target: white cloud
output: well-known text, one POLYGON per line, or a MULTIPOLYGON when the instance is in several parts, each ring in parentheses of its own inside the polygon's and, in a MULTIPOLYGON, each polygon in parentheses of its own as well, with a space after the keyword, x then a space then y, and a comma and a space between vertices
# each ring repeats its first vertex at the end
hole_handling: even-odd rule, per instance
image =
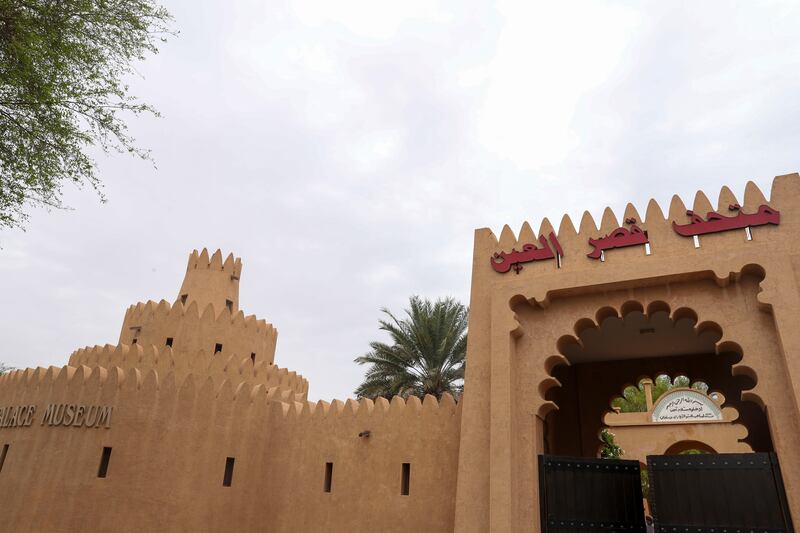
POLYGON ((606 204, 620 210, 629 199, 643 208, 651 195, 666 203, 674 191, 690 198, 698 187, 714 194, 724 182, 741 192, 748 177, 767 188, 771 175, 798 170, 800 49, 794 32, 799 16, 793 3, 688 3, 423 1, 415 2, 318 2, 169 0, 182 35, 141 66, 145 80, 132 80, 135 92, 162 110, 164 118, 132 121, 132 132, 157 157, 158 169, 125 157, 100 158, 109 203, 100 205, 91 192, 67 190, 74 212, 35 212, 28 231, 0 233, 0 292, 8 303, 0 314, 0 331, 6 350, 3 358, 17 366, 64 364, 70 352, 81 345, 116 341, 125 308, 138 300, 176 297, 189 250, 205 246, 231 251, 244 258, 241 307, 273 322, 280 331, 276 361, 309 377, 312 398, 345 397, 354 389, 365 370, 352 362, 377 337, 381 306, 400 311, 410 295, 468 297, 473 228, 538 222, 546 215, 556 225, 565 211, 578 220, 584 208, 599 216, 606 204))
POLYGON ((497 51, 485 73, 488 84, 487 95, 480 114, 479 131, 482 144, 500 157, 507 158, 525 170, 533 170, 560 162, 579 142, 578 135, 570 129, 570 124, 580 97, 610 77, 639 21, 639 15, 631 8, 595 2, 506 2, 499 2, 505 23, 497 45, 497 51))
POLYGON ((341 0, 334 2, 323 0, 296 0, 290 3, 301 24, 317 28, 332 24, 340 24, 350 32, 358 36, 376 39, 385 39, 395 35, 402 25, 409 21, 422 21, 447 22, 452 19, 441 10, 441 2, 429 0, 405 0, 401 2, 385 2, 365 0, 341 0))

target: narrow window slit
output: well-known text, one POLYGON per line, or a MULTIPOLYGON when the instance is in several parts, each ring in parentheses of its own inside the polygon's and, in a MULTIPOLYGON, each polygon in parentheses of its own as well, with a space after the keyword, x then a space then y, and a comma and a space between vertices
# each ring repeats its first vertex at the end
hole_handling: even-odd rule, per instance
POLYGON ((0 471, 2 471, 3 466, 6 459, 10 444, 5 444, 3 447, 2 452, 0 452, 0 471))
POLYGON ((223 486, 228 487, 232 486, 232 481, 235 459, 236 458, 231 457, 227 457, 226 459, 224 475, 223 486))
POLYGON ((250 356, 252 363, 255 364, 256 353, 252 352, 250 356))
POLYGON ((180 296, 180 299, 181 303, 185 305, 187 301, 188 297, 188 294, 184 294, 180 296))
POLYGON ((223 347, 224 346, 220 343, 216 343, 214 352, 215 354, 221 352, 223 347))
POLYGON ((112 448, 110 447, 104 447, 102 452, 100 464, 98 471, 97 478, 106 478, 109 465, 112 448))
POLYGON ((325 468, 324 492, 330 493, 332 489, 332 480, 333 462, 327 462, 325 468))
POLYGON ((410 463, 402 463, 401 489, 401 495, 407 496, 410 492, 410 463))
POLYGON ((175 340, 171 337, 167 337, 166 340, 166 346, 171 347, 173 346, 173 341, 175 340))
POLYGON ((231 300, 227 300, 226 298, 225 304, 229 312, 233 313, 233 303, 231 300))

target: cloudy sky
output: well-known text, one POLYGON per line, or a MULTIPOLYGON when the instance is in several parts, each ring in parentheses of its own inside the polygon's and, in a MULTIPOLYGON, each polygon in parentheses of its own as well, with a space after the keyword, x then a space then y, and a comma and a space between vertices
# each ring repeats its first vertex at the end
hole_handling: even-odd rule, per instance
POLYGON ((724 183, 740 194, 751 179, 768 192, 772 176, 800 170, 800 11, 794 2, 520 2, 406 0, 394 2, 364 1, 168 0, 180 34, 138 68, 142 77, 131 81, 133 92, 162 111, 162 118, 140 118, 130 125, 140 145, 151 149, 158 167, 124 156, 98 158, 108 202, 102 205, 91 190, 65 190, 71 212, 34 211, 26 231, 0 231, 1 359, 17 367, 63 365, 75 347, 116 342, 126 306, 141 300, 176 299, 189 251, 204 247, 232 252, 243 258, 241 308, 275 324, 280 331, 276 362, 310 378, 312 399, 348 397, 364 373, 353 361, 376 338, 381 306, 400 311, 411 294, 468 300, 473 230, 551 221, 588 210, 598 217, 607 204, 619 211, 631 200, 643 211, 651 196, 666 206, 673 192, 690 201, 698 188, 713 198, 724 183))

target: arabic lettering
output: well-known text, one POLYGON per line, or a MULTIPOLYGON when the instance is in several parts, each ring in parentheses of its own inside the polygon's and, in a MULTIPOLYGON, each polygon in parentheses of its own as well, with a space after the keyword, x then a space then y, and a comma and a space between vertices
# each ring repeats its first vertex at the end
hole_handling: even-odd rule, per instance
POLYGON ((503 252, 495 253, 490 260, 492 266, 495 271, 499 273, 506 273, 512 269, 518 274, 523 267, 522 264, 525 263, 555 258, 557 253, 560 258, 564 255, 562 248, 554 232, 551 232, 547 238, 540 234, 539 240, 540 248, 531 243, 523 244, 521 252, 514 249, 507 253, 503 252))
POLYGON ((696 392, 688 391, 675 391, 672 398, 665 398, 662 406, 657 408, 653 414, 652 421, 657 422, 683 421, 696 420, 721 420, 722 418, 718 408, 708 399, 699 397, 696 392))
POLYGON ((591 259, 600 259, 604 250, 646 244, 649 242, 647 232, 644 231, 635 224, 636 220, 632 218, 627 218, 626 223, 631 225, 630 230, 620 227, 603 237, 596 239, 590 238, 589 243, 595 249, 587 255, 591 259))
POLYGON ((713 211, 706 214, 705 220, 691 210, 686 212, 692 222, 680 225, 673 221, 672 225, 675 232, 686 237, 726 231, 770 224, 779 225, 780 221, 780 212, 766 205, 761 205, 755 214, 746 214, 740 210, 742 208, 737 204, 729 205, 729 210, 739 212, 733 216, 725 216, 713 211))
MULTIPOLYGON (((760 206, 755 213, 745 214, 738 202, 728 206, 728 210, 736 213, 727 217, 715 211, 708 212, 704 218, 692 211, 687 211, 690 222, 685 225, 672 221, 673 230, 681 236, 696 238, 696 247, 700 247, 696 236, 738 229, 746 229, 750 241, 749 227, 780 224, 780 212, 765 204, 760 206)), ((509 252, 494 253, 490 260, 492 267, 497 273, 506 273, 513 269, 518 274, 523 268, 523 264, 531 262, 557 258, 560 268, 560 260, 565 254, 554 232, 550 232, 549 236, 540 235, 537 243, 525 243, 520 251, 513 249, 509 252)), ((639 227, 635 218, 625 218, 624 224, 630 228, 618 227, 605 236, 587 240, 594 249, 586 256, 593 259, 603 259, 605 250, 641 245, 645 245, 649 256, 649 233, 639 227)))

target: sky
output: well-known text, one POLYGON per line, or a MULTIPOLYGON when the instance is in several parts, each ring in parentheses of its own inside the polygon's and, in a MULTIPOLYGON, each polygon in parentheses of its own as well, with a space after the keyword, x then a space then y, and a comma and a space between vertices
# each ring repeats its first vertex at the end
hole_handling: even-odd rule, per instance
POLYGON ((275 325, 279 332, 276 362, 310 379, 310 399, 349 398, 365 372, 352 361, 374 340, 388 340, 377 328, 383 307, 401 314, 411 294, 434 298, 452 296, 468 304, 474 229, 488 227, 498 234, 505 223, 517 231, 526 219, 536 229, 544 216, 557 225, 565 212, 577 222, 586 209, 598 219, 607 205, 620 214, 629 200, 643 213, 651 197, 666 208, 673 193, 690 203, 699 188, 714 201, 723 184, 740 196, 751 179, 768 195, 772 176, 800 171, 800 8, 796 2, 546 2, 405 0, 398 2, 336 0, 259 1, 164 0, 180 33, 140 65, 130 82, 131 92, 160 110, 161 116, 130 119, 130 131, 140 146, 151 150, 156 165, 123 155, 96 155, 106 204, 90 189, 65 188, 65 200, 72 210, 32 210, 26 230, 0 230, 1 360, 19 368, 66 364, 71 351, 84 346, 117 342, 126 307, 141 300, 176 300, 190 251, 205 247, 243 258, 240 308, 275 325))

